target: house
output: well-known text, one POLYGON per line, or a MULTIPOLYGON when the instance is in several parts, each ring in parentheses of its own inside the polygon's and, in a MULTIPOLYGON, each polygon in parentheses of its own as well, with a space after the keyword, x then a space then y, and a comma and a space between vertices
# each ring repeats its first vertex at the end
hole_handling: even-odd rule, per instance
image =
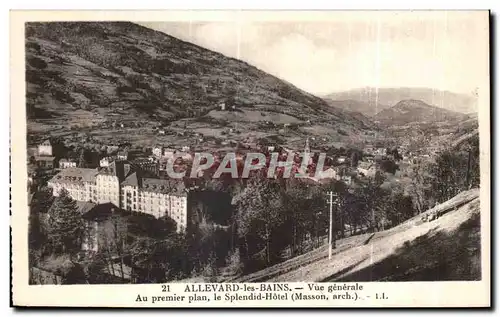
POLYGON ((82 214, 82 218, 84 219, 86 228, 82 243, 82 250, 88 252, 97 252, 101 249, 113 249, 108 247, 113 245, 117 239, 126 239, 125 233, 127 232, 127 218, 128 214, 112 203, 105 203, 103 204, 98 204, 88 205, 82 214))
POLYGON ((375 162, 374 157, 370 156, 365 156, 364 158, 363 156, 363 161, 365 161, 369 163, 373 163, 375 162))
POLYGON ((176 153, 176 150, 172 148, 165 148, 163 151, 163 157, 169 160, 173 158, 175 153, 176 153))
POLYGON ((348 174, 341 176, 341 179, 345 184, 350 186, 351 185, 352 185, 353 180, 353 176, 348 174))
POLYGON ((181 149, 182 152, 188 152, 190 150, 190 146, 183 146, 181 149))
POLYGON ((38 145, 38 156, 52 156, 52 145, 49 139, 45 140, 45 141, 38 145))
POLYGON ((374 147, 372 146, 366 146, 363 151, 366 153, 371 155, 374 154, 374 147))
POLYGON ((35 158, 36 164, 38 167, 42 168, 53 169, 55 166, 55 162, 54 164, 55 157, 51 156, 36 156, 35 158))
POLYGON ((63 169, 73 167, 77 167, 77 166, 76 162, 63 158, 59 160, 59 168, 63 169))
POLYGON ((345 163, 347 159, 345 156, 340 156, 337 158, 337 162, 340 163, 345 163))
POLYGON ((377 171, 376 164, 372 163, 365 162, 361 161, 363 162, 359 162, 357 169, 358 173, 363 176, 368 177, 373 177, 376 175, 377 171))
POLYGON ((109 145, 111 146, 107 146, 107 154, 110 155, 115 154, 119 149, 119 147, 114 145, 109 145))
POLYGON ((226 106, 225 103, 221 103, 219 106, 220 106, 221 111, 225 111, 226 110, 226 106))
POLYGON ((117 156, 117 160, 127 160, 128 158, 128 151, 127 149, 123 149, 125 150, 118 151, 117 156))
POLYGON ((340 178, 340 177, 337 171, 331 167, 327 169, 318 173, 318 176, 316 177, 318 180, 323 179, 334 179, 339 180, 340 178))
POLYGON ((373 154, 376 155, 384 156, 386 153, 386 148, 382 147, 379 147, 375 149, 374 150, 373 154))
POLYGON ((158 157, 156 158, 160 158, 162 155, 163 151, 163 147, 161 146, 155 146, 154 148, 153 146, 152 152, 153 156, 158 157))
POLYGON ((163 129, 159 129, 158 132, 159 135, 165 135, 165 130, 163 129))
POLYGON ((109 166, 114 160, 113 158, 109 157, 105 157, 100 160, 100 167, 109 167, 109 166))

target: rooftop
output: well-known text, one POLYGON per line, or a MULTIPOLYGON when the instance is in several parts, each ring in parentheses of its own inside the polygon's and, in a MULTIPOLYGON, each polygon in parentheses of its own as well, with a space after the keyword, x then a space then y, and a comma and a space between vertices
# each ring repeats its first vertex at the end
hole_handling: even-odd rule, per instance
POLYGON ((89 202, 76 201, 76 203, 78 210, 82 215, 86 213, 90 210, 96 206, 96 204, 89 202))
POLYGON ((48 139, 44 141, 39 145, 47 146, 51 146, 51 143, 49 139, 48 139))
POLYGON ((108 167, 103 167, 98 169, 98 174, 103 175, 109 175, 118 177, 120 181, 125 179, 125 178, 131 174, 131 165, 127 162, 120 162, 114 161, 110 163, 108 167))
POLYGON ((174 193, 179 194, 184 193, 185 187, 184 183, 182 179, 168 179, 146 178, 142 178, 142 184, 141 188, 145 191, 151 192, 170 193, 174 193))
POLYGON ((370 169, 373 166, 375 165, 373 163, 361 161, 360 163, 359 161, 358 168, 366 169, 370 169))
POLYGON ((138 186, 138 177, 136 172, 134 172, 128 176, 122 183, 121 185, 124 186, 138 186))
POLYGON ((128 214, 114 204, 108 202, 108 203, 99 204, 95 204, 82 215, 84 219, 96 221, 101 221, 106 220, 113 215, 124 216, 128 214))
POLYGON ((135 172, 130 175, 122 182, 122 186, 130 186, 139 187, 141 190, 149 192, 166 193, 176 194, 180 195, 185 193, 186 188, 183 179, 162 179, 156 178, 142 177, 135 172))
POLYGON ((38 156, 34 158, 36 159, 34 160, 39 161, 52 161, 56 158, 53 156, 38 156))
POLYGON ((72 167, 70 168, 64 169, 52 178, 50 182, 63 183, 76 183, 93 182, 95 179, 95 177, 98 173, 97 169, 83 168, 72 167))

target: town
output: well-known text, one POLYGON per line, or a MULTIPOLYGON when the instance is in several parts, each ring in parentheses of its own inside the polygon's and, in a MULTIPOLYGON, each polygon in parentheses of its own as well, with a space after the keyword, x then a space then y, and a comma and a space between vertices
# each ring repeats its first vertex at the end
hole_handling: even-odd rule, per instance
POLYGON ((343 260, 335 255, 370 243, 415 219, 425 222, 435 221, 438 216, 427 212, 460 194, 479 187, 479 145, 474 105, 476 98, 429 88, 396 87, 392 88, 352 86, 354 90, 336 91, 342 88, 334 83, 320 96, 245 62, 131 22, 74 22, 70 23, 30 23, 26 25, 27 194, 29 209, 29 252, 30 284, 80 284, 198 282, 228 282, 247 279, 270 281, 276 273, 265 274, 266 278, 254 277, 277 267, 282 275, 290 269, 290 262, 319 264, 325 258, 343 260), (454 111, 456 103, 464 106, 460 112, 454 111))
MULTIPOLYGON (((101 204, 110 203, 120 209, 149 214, 157 218, 167 216, 176 222, 178 232, 183 232, 188 222, 189 193, 200 190, 199 183, 168 178, 166 167, 170 161, 177 171, 190 171, 194 154, 187 145, 177 149, 167 146, 156 146, 150 149, 151 155, 137 154, 131 155, 126 147, 110 146, 109 155, 98 158, 99 166, 92 166, 92 162, 80 161, 62 156, 68 153, 58 153, 58 157, 53 156, 52 142, 48 139, 38 145, 36 156, 31 158, 29 181, 29 190, 43 185, 43 178, 48 179, 46 185, 53 190, 53 194, 56 198, 62 189, 66 190, 72 199, 82 203, 101 204), (173 158, 181 158, 173 164, 173 158)), ((363 179, 374 178, 381 173, 381 166, 401 161, 405 163, 415 162, 419 159, 429 158, 430 155, 414 156, 402 146, 400 155, 397 149, 368 146, 361 153, 353 151, 350 157, 343 155, 326 157, 326 166, 321 171, 315 170, 319 152, 312 151, 307 137, 303 152, 298 152, 276 145, 269 145, 254 149, 266 154, 268 161, 271 153, 279 153, 279 162, 285 162, 289 156, 296 156, 291 163, 291 170, 298 173, 301 168, 300 156, 310 157, 304 181, 327 183, 333 180, 342 181, 348 186, 363 179)), ((221 153, 215 153, 215 161, 209 171, 199 171, 196 176, 205 176, 214 172, 221 162, 221 153)), ((240 168, 244 156, 251 148, 238 152, 235 159, 240 168)), ((275 178, 283 176, 285 167, 278 167, 275 178)))

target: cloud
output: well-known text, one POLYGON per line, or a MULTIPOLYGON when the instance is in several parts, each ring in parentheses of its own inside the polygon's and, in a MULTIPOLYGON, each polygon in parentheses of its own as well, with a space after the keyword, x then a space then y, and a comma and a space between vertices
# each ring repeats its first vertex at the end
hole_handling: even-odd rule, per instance
POLYGON ((488 55, 487 36, 487 26, 483 28, 477 15, 465 12, 399 13, 344 13, 332 14, 331 20, 291 22, 279 21, 266 22, 252 21, 236 18, 224 22, 192 23, 186 22, 148 23, 148 26, 229 56, 241 59, 263 70, 290 82, 300 88, 313 93, 320 94, 367 86, 391 87, 400 86, 428 87, 461 92, 471 92, 488 73, 487 60, 488 55))

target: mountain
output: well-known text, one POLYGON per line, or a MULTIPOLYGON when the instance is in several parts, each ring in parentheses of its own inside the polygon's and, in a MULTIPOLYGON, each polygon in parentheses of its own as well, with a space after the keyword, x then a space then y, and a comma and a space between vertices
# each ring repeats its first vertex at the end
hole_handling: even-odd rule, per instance
POLYGON ((477 113, 477 99, 472 95, 462 94, 428 88, 411 88, 407 87, 395 88, 381 88, 367 87, 348 91, 333 93, 323 97, 331 105, 345 109, 357 111, 368 116, 372 116, 381 111, 394 105, 402 100, 410 99, 421 100, 428 104, 445 109, 462 113, 477 113))
POLYGON ((365 116, 370 117, 376 114, 377 108, 373 107, 369 102, 359 100, 349 99, 342 100, 338 100, 327 98, 323 98, 326 102, 330 106, 348 111, 357 112, 365 116))
POLYGON ((415 100, 411 99, 409 100, 403 100, 399 102, 394 106, 383 110, 377 113, 373 118, 375 121, 384 125, 401 126, 412 123, 433 123, 440 122, 459 121, 467 119, 467 115, 432 106, 420 100, 415 100))
MULTIPOLYGON (((269 118, 277 118, 276 124, 291 122, 318 122, 338 126, 331 130, 334 135, 339 127, 344 131, 367 129, 366 124, 352 115, 327 105, 325 101, 246 63, 130 22, 44 22, 26 24, 26 68, 28 133, 64 133, 73 129, 80 130, 84 127, 93 127, 89 133, 97 133, 95 126, 102 126, 111 121, 137 126, 159 123, 168 125, 177 120, 203 118, 205 124, 211 124, 215 116, 223 116, 219 120, 229 121, 227 113, 216 112, 222 102, 240 109, 240 120, 247 123, 246 130, 256 129, 256 125, 248 122, 262 121, 269 118)), ((146 131, 136 129, 126 133, 117 133, 116 137, 132 136, 146 131)))

